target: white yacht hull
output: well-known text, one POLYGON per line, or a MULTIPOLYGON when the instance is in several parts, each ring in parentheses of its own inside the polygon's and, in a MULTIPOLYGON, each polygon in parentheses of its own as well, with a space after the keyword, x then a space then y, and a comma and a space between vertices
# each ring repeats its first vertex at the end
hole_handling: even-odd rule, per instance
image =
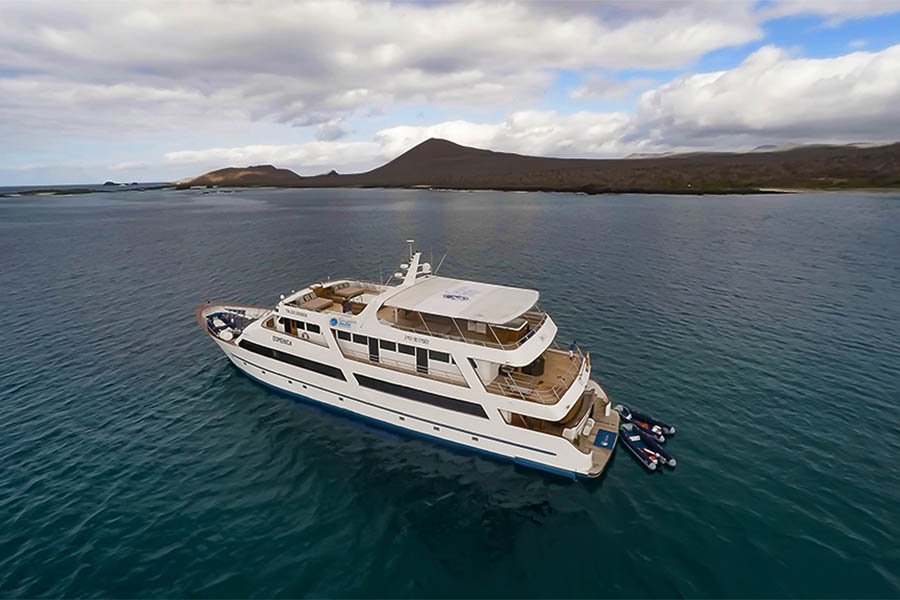
POLYGON ((350 373, 375 374, 382 378, 390 378, 391 373, 376 366, 359 363, 340 366, 348 374, 347 381, 341 381, 248 351, 234 344, 210 336, 238 369, 255 381, 299 399, 315 402, 391 427, 513 461, 517 463, 573 478, 580 476, 593 477, 600 473, 591 472, 592 457, 561 437, 549 435, 506 424, 497 414, 484 418, 467 415, 434 407, 360 386, 350 373))

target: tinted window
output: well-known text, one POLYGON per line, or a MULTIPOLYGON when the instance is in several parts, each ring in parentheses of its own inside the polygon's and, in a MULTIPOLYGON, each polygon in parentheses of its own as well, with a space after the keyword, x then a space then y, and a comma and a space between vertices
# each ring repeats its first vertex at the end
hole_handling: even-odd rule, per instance
POLYGON ((366 336, 359 335, 357 334, 353 334, 352 339, 354 343, 362 344, 366 345, 368 344, 368 340, 366 336))
POLYGON ((399 385, 359 374, 354 374, 360 385, 365 387, 411 400, 483 418, 488 418, 481 405, 435 394, 417 389, 399 385))
POLYGON ((304 329, 306 324, 304 322, 298 321, 292 321, 295 325, 297 330, 302 330, 304 329))
POLYGON ((451 362, 449 353, 434 351, 429 351, 430 359, 442 362, 449 363, 451 362))
POLYGON ((380 343, 380 348, 385 350, 396 351, 396 343, 391 341, 381 340, 380 343))
POLYGON ((306 329, 311 332, 314 333, 320 333, 320 326, 316 324, 311 323, 307 323, 306 325, 306 329))
POLYGON ((415 355, 415 348, 412 346, 401 344, 399 344, 399 352, 403 354, 411 355, 415 355))
POLYGON ((337 331, 336 333, 338 338, 342 340, 350 341, 351 337, 350 333, 343 331, 337 331))
POLYGON ((290 354, 252 342, 243 339, 239 344, 240 347, 260 355, 293 365, 308 370, 332 377, 337 379, 346 380, 344 374, 339 368, 328 365, 290 354))

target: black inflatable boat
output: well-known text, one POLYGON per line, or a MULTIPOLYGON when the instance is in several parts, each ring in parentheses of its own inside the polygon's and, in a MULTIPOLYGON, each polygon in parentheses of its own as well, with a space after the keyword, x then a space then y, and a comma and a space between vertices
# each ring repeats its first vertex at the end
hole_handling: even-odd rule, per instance
POLYGON ((620 430, 619 441, 649 470, 656 471, 659 459, 658 454, 648 446, 646 437, 641 435, 641 431, 634 424, 628 423, 624 423, 620 425, 620 430))

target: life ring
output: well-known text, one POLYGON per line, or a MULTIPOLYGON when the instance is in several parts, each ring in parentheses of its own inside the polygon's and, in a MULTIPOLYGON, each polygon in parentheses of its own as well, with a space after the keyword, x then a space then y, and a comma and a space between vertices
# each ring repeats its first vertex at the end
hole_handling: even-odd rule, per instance
POLYGON ((309 341, 309 335, 308 333, 304 331, 301 335, 301 339, 309 341))

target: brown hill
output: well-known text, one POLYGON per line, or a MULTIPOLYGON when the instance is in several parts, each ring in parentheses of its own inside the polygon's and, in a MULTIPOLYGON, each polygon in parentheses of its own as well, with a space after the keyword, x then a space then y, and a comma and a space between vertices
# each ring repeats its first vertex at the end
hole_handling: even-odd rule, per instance
POLYGON ((212 171, 201 176, 187 181, 180 182, 180 186, 205 186, 210 185, 234 187, 250 187, 261 186, 292 187, 302 183, 303 178, 290 170, 277 168, 271 165, 258 165, 244 168, 230 167, 212 171))
MULTIPOLYGON (((432 187, 436 188, 608 192, 660 192, 673 193, 748 192, 771 188, 843 188, 900 186, 900 143, 882 146, 809 146, 780 151, 741 153, 703 153, 643 158, 609 159, 570 159, 527 156, 466 147, 445 140, 429 139, 386 164, 366 173, 343 175, 335 174, 301 177, 287 170, 294 178, 253 180, 219 177, 216 185, 282 185, 292 187, 432 187)), ((228 169, 208 174, 189 183, 203 186, 209 177, 228 169)))

